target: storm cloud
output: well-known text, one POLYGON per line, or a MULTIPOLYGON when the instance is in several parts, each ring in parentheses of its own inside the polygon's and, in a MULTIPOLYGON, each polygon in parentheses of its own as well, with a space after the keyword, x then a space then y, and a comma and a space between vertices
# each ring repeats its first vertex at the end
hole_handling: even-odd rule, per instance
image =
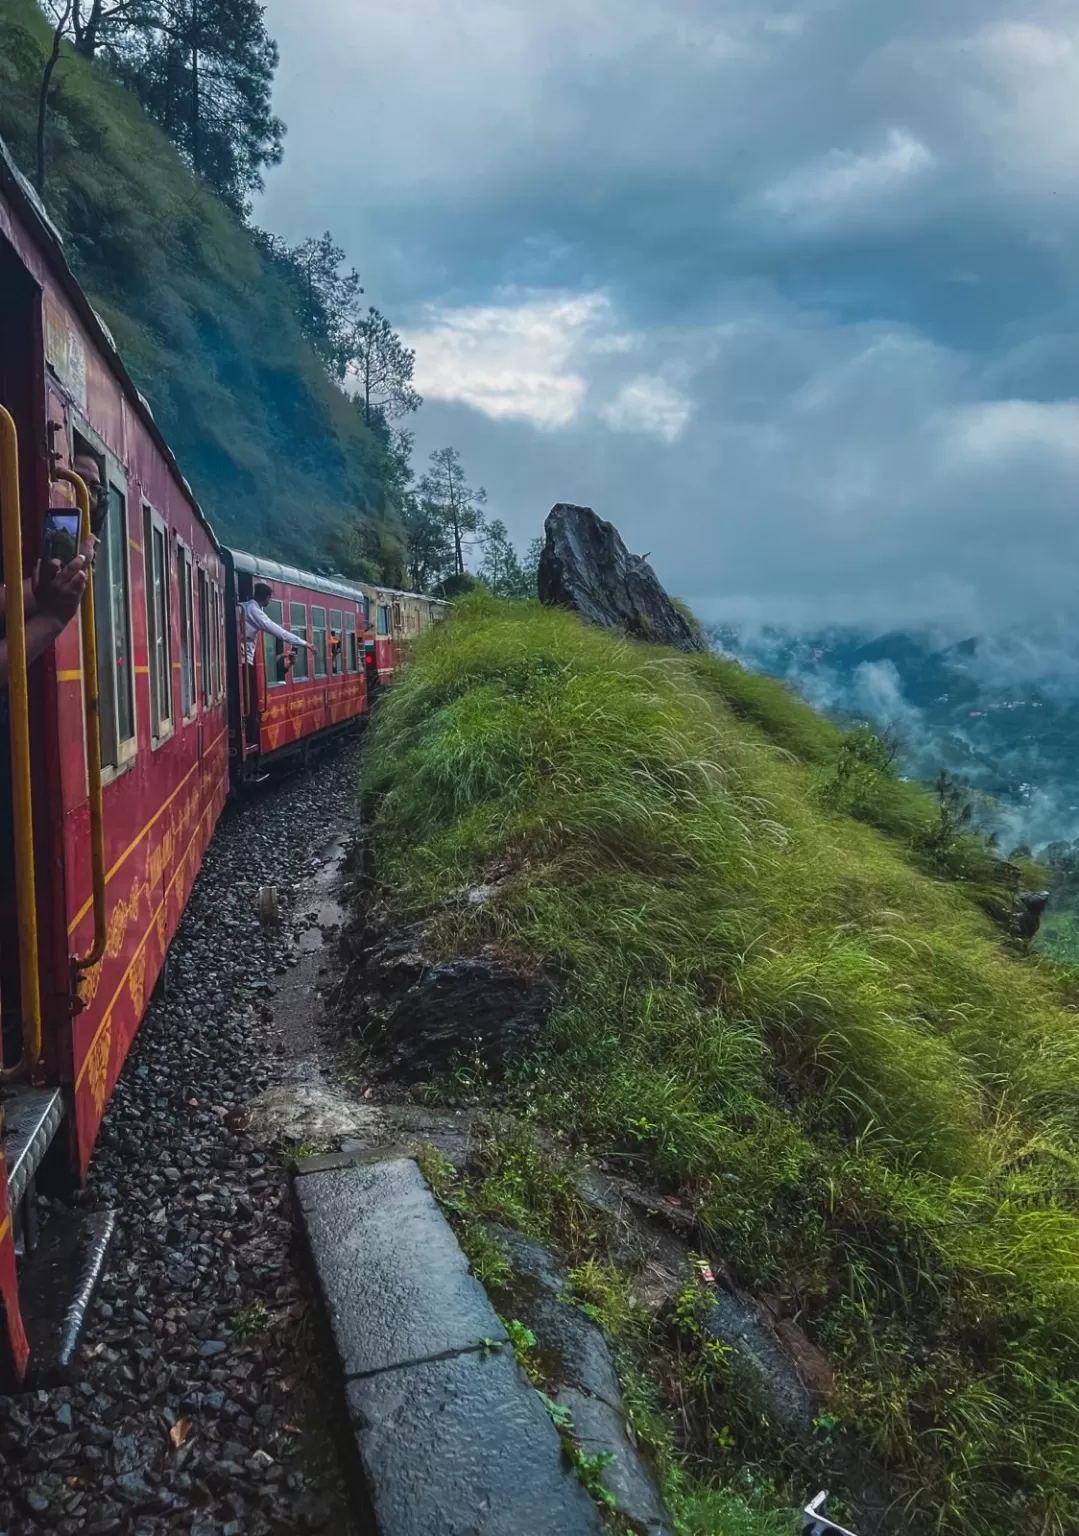
POLYGON ((398 0, 392 8, 354 0, 270 0, 267 18, 283 52, 276 104, 289 124, 287 152, 255 217, 293 238, 329 227, 361 270, 369 294, 418 349, 417 381, 427 400, 416 422, 419 452, 452 441, 518 539, 533 537, 553 500, 582 500, 616 521, 632 547, 649 552, 662 578, 710 619, 941 625, 957 631, 989 630, 1072 609, 1079 541, 1079 0, 915 0, 901 8, 870 0, 781 5, 759 0, 398 0))

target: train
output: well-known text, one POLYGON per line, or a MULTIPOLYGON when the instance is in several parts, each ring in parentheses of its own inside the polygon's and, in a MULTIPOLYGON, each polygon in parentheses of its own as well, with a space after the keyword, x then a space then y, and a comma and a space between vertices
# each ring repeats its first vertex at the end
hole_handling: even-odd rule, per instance
POLYGON ((159 976, 226 798, 265 778, 277 761, 303 753, 366 717, 376 690, 392 682, 416 636, 447 613, 448 604, 416 594, 297 569, 221 545, 101 320, 68 267, 60 234, 0 140, 0 480, 8 683, 0 708, 0 890, 0 1381, 11 1386, 66 1362, 45 1338, 52 1321, 36 1310, 47 1287, 34 1265, 72 1266, 68 1319, 78 1316, 103 1249, 97 1244, 38 1237, 34 1215, 36 1189, 69 1190, 85 1178, 102 1116, 159 976), (100 525, 98 552, 79 614, 40 657, 27 664, 24 584, 66 516, 69 535, 100 525), (264 611, 303 646, 261 632, 249 666, 243 605, 261 583, 273 589, 264 611))

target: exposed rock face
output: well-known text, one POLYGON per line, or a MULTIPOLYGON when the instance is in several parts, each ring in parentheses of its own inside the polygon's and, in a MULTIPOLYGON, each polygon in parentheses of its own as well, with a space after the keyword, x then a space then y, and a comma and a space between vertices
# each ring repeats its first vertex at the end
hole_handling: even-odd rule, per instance
POLYGON ((590 508, 558 503, 545 520, 545 545, 539 562, 538 585, 540 600, 548 605, 570 608, 590 623, 621 630, 632 636, 689 651, 704 650, 703 642, 672 602, 644 558, 630 554, 613 524, 600 519, 590 508))
POLYGON ((405 993, 391 1013, 380 1022, 380 1049, 390 1075, 408 1082, 448 1068, 456 1053, 478 1056, 492 1073, 499 1076, 513 1056, 534 1043, 555 1002, 554 987, 541 979, 523 977, 496 960, 465 958, 441 962, 429 968, 405 993))
POLYGON ((1028 941, 1033 939, 1039 931, 1041 921, 1050 899, 1050 891, 1020 891, 1018 897, 1019 908, 1018 913, 1017 930, 1020 938, 1028 941))

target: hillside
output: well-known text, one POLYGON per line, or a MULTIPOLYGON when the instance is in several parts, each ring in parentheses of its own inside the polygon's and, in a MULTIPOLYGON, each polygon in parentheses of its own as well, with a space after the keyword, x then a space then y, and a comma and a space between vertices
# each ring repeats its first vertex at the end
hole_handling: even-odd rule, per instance
MULTIPOLYGON (((496 1085, 476 1060, 425 1092, 510 1106, 527 1123, 556 1129, 568 1159, 588 1148, 674 1196, 695 1220, 705 1252, 756 1294, 768 1294, 826 1356, 834 1376, 813 1446, 800 1452, 742 1401, 723 1352, 693 1333, 691 1305, 657 1321, 639 1315, 609 1268, 596 1218, 574 1212, 554 1165, 519 1137, 493 1141, 486 1179, 470 1194, 476 1211, 555 1237, 589 1280, 589 1297, 624 1347, 635 1427, 662 1464, 683 1532, 773 1531, 770 1513, 843 1473, 834 1447, 851 1437, 917 1532, 1079 1531, 1079 1040, 1076 991, 1068 973, 1029 955, 987 915, 987 888, 1004 875, 919 789, 899 781, 862 732, 845 736, 776 683, 716 657, 686 658, 615 640, 563 613, 475 598, 422 642, 408 675, 381 707, 363 783, 379 889, 402 919, 424 914, 441 953, 501 955, 556 978, 561 997, 539 1047, 496 1085)), ((866 1516, 850 1486, 852 1522, 866 1516)))
MULTIPOLYGON (((69 262, 116 338, 118 347, 221 538, 265 553, 311 563, 335 528, 361 514, 374 525, 370 544, 393 560, 399 550, 392 527, 377 527, 383 503, 383 451, 348 400, 335 388, 297 326, 285 288, 234 215, 195 177, 131 95, 66 46, 54 77, 49 117, 46 207, 64 236, 69 262)), ((0 133, 25 172, 33 165, 38 87, 52 34, 33 0, 0 0, 0 133)))

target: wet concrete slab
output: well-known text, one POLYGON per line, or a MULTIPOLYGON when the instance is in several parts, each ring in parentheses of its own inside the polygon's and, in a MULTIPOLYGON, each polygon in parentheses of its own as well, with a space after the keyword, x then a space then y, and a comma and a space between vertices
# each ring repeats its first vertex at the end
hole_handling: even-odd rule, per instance
POLYGON ((385 1536, 536 1536, 597 1536, 604 1528, 597 1509, 564 1459, 556 1430, 536 1394, 526 1383, 511 1353, 498 1350, 426 1362, 352 1382, 348 1388, 349 1411, 378 1528, 385 1536))
POLYGON ((469 1272, 468 1263, 415 1162, 401 1159, 308 1174, 295 1180, 296 1198, 346 1378, 483 1347, 491 1341, 505 1341, 506 1335, 481 1285, 469 1272))

